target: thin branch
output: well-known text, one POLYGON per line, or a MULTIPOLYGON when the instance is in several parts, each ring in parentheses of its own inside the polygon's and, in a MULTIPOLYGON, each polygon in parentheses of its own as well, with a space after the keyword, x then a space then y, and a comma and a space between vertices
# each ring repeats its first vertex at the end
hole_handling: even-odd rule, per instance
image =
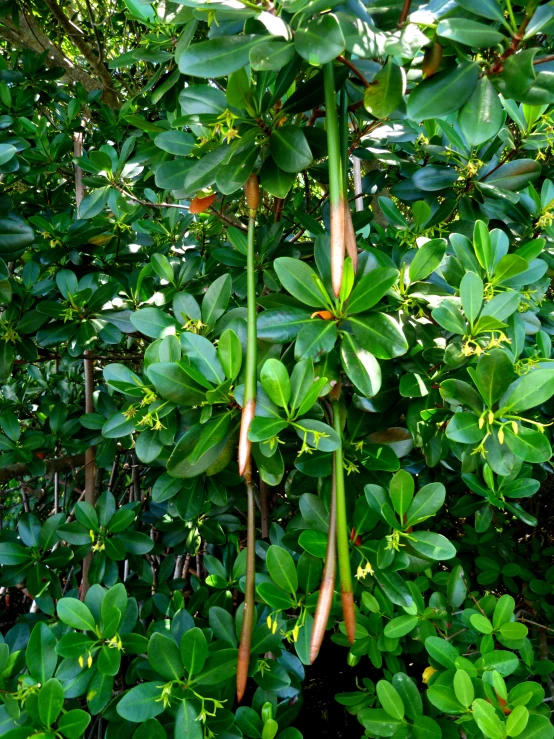
POLYGON ((362 82, 366 88, 370 88, 371 84, 352 62, 345 57, 340 54, 337 58, 338 62, 339 61, 349 68, 358 78, 362 82))
MULTIPOLYGON (((78 467, 82 467, 85 463, 85 454, 80 454, 70 457, 63 457, 51 460, 45 460, 46 470, 46 475, 78 467)), ((30 475, 35 474, 34 471, 30 471, 25 463, 20 463, 0 469, 0 483, 24 477, 30 475)))
POLYGON ((409 14, 410 9, 411 5, 411 0, 404 0, 403 6, 401 12, 397 26, 400 29, 405 23, 409 14))
POLYGON ((492 63, 486 75, 493 75, 501 73, 503 69, 503 62, 515 53, 524 37, 526 29, 532 17, 526 14, 519 28, 512 38, 509 47, 492 63))
POLYGON ((534 65, 538 65, 549 62, 554 61, 554 55, 550 55, 534 61, 533 63, 534 65))

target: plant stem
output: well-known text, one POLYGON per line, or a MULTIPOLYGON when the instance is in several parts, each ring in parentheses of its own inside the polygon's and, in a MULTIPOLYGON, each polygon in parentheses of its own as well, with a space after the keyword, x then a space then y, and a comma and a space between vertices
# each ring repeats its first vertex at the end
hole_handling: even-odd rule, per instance
MULTIPOLYGON (((96 472, 95 449, 93 446, 89 446, 85 453, 85 493, 84 500, 94 507, 95 505, 96 472)), ((89 414, 94 412, 93 395, 94 388, 92 352, 86 349, 84 363, 85 403, 85 413, 89 414)), ((82 576, 79 593, 80 600, 84 600, 89 588, 89 583, 88 574, 92 558, 92 550, 85 557, 82 564, 82 576)))
POLYGON ((247 498, 247 555, 244 610, 239 648, 236 685, 237 691, 237 702, 241 701, 245 692, 248 675, 255 608, 255 510, 254 494, 251 478, 250 462, 249 468, 245 474, 247 498))
POLYGON ((251 465, 251 443, 248 438, 249 427, 255 414, 257 371, 257 328, 255 258, 255 224, 256 212, 259 205, 259 190, 257 178, 252 174, 244 188, 249 211, 247 251, 247 343, 244 398, 239 441, 239 474, 244 476, 247 496, 247 556, 244 609, 239 648, 236 683, 237 697, 238 702, 242 701, 246 687, 250 657, 251 643, 255 611, 255 506, 251 465))
POLYGON ((331 495, 329 517, 329 527, 325 562, 312 631, 310 646, 310 665, 314 662, 318 655, 324 636, 332 604, 335 586, 336 574, 336 476, 334 467, 331 484, 331 495))
MULTIPOLYGON (((347 523, 342 442, 334 454, 334 467, 336 486, 336 533, 342 606, 347 636, 351 644, 355 638, 355 617, 349 545, 349 535, 347 523)), ((341 439, 341 430, 340 415, 338 403, 333 402, 333 423, 335 431, 341 439)))
POLYGON ((326 114, 325 122, 327 137, 329 164, 330 233, 331 265, 332 284, 335 297, 339 295, 342 282, 344 263, 344 226, 345 222, 344 201, 344 186, 341 163, 341 151, 333 63, 328 63, 323 66, 326 114))

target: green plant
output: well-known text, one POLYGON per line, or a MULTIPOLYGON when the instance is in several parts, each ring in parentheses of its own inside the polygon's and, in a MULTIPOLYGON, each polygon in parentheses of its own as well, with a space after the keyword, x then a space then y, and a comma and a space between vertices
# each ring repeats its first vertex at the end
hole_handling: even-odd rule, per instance
POLYGON ((36 736, 204 739, 301 739, 303 680, 318 671, 318 655, 334 641, 357 674, 336 697, 369 737, 552 739, 552 621, 554 612, 551 520, 554 313, 552 300, 554 171, 552 165, 554 10, 547 4, 473 0, 427 5, 311 1, 141 3, 133 1, 71 3, 6 0, 1 8, 0 113, 0 593, 5 613, 0 641, 0 733, 8 739, 36 736))

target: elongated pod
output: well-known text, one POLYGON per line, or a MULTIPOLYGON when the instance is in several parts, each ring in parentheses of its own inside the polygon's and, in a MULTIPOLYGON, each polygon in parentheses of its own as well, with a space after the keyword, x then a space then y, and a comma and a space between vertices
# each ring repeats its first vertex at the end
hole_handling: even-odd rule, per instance
POLYGON ((334 469, 331 484, 331 494, 329 520, 329 527, 325 562, 312 631, 310 646, 310 665, 314 662, 317 657, 323 641, 333 600, 336 576, 336 478, 334 469))
POLYGON ((256 328, 257 314, 256 310, 255 251, 255 220, 260 198, 258 181, 256 175, 251 175, 244 188, 249 214, 247 253, 247 343, 244 398, 240 432, 238 458, 239 474, 244 477, 247 497, 247 554, 244 611, 239 648, 236 682, 237 700, 241 701, 245 691, 247 682, 255 608, 255 513, 251 463, 251 443, 247 437, 251 422, 255 415, 256 399, 257 333, 256 328))

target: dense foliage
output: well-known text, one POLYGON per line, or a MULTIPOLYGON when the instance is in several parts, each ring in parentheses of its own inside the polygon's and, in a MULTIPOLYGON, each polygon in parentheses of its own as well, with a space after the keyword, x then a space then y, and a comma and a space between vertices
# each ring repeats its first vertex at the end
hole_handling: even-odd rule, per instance
POLYGON ((5 0, 0 6, 0 382, 0 604, 0 734, 8 739, 49 738, 301 739, 302 683, 318 669, 317 655, 333 641, 358 677, 336 687, 336 701, 355 718, 349 734, 400 739, 552 739, 554 596, 551 423, 554 415, 554 308, 550 283, 554 270, 554 53, 554 5, 533 0, 433 0, 427 4, 350 0, 184 0, 149 4, 140 0, 5 0))

